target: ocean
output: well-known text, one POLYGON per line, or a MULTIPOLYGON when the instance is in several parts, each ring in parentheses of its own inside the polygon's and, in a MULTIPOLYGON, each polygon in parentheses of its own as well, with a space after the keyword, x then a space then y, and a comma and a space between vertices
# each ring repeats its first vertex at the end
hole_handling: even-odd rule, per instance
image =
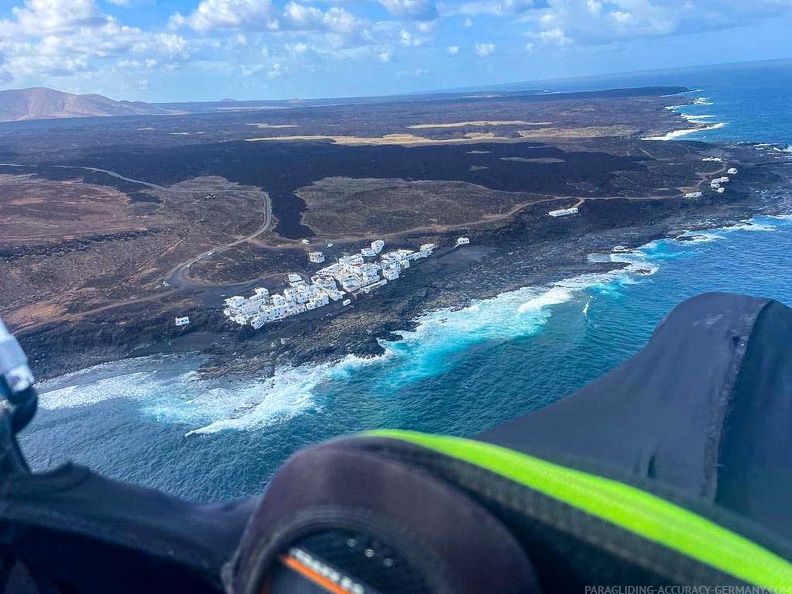
MULTIPOLYGON (((347 358, 339 363, 280 369, 273 378, 228 382, 207 382, 197 379, 198 355, 173 355, 142 358, 97 366, 43 383, 39 414, 21 437, 22 447, 36 469, 44 469, 69 458, 105 474, 204 502, 260 493, 284 459, 303 446, 347 433, 374 428, 404 428, 466 436, 558 400, 623 362, 645 345, 655 327, 680 301, 705 291, 729 291, 772 297, 792 306, 792 289, 787 272, 792 265, 792 216, 775 217, 757 217, 739 226, 696 234, 697 241, 660 240, 646 245, 631 254, 590 254, 591 259, 619 259, 629 266, 614 273, 584 275, 542 287, 528 287, 474 303, 462 310, 430 312, 419 318, 416 331, 404 332, 402 341, 383 343, 386 354, 374 359, 347 358), (651 269, 652 275, 633 274, 636 269, 651 269)), ((548 90, 677 84, 692 88, 698 104, 679 109, 712 128, 682 138, 733 142, 750 141, 792 145, 792 113, 788 99, 792 84, 792 62, 635 75, 561 84, 548 90)))

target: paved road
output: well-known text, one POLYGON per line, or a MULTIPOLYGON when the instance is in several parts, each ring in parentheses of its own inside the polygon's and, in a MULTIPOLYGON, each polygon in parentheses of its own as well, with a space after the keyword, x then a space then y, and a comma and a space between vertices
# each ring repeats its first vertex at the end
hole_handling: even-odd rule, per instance
MULTIPOLYGON (((176 266, 169 274, 168 282, 175 291, 179 291, 188 289, 221 290, 240 288, 248 288, 252 281, 231 284, 223 283, 209 283, 191 280, 187 277, 186 273, 191 265, 201 260, 256 238, 263 233, 269 230, 272 224, 272 211, 270 198, 267 192, 261 192, 265 210, 263 223, 252 233, 244 237, 208 250, 176 266)), ((116 172, 99 168, 83 166, 58 165, 59 168, 72 169, 79 169, 106 174, 115 178, 165 192, 184 193, 195 193, 196 189, 175 189, 124 176, 116 172)), ((157 300, 167 295, 173 295, 172 291, 165 293, 157 294, 111 304, 69 315, 63 315, 62 319, 74 319, 106 310, 137 303, 157 300)), ((0 163, 0 166, 17 167, 36 167, 27 165, 11 163, 0 163)))
MULTIPOLYGON (((168 278, 168 284, 177 289, 188 288, 227 287, 241 286, 249 283, 238 283, 231 285, 193 281, 188 279, 186 273, 190 266, 201 260, 253 239, 270 229, 272 222, 272 214, 271 203, 268 193, 262 192, 262 196, 265 208, 264 223, 252 233, 240 239, 210 249, 180 264, 171 271, 168 278)), ((196 189, 177 189, 166 187, 142 180, 127 177, 113 171, 94 167, 70 165, 57 165, 56 167, 68 169, 79 169, 106 174, 117 179, 137 184, 160 191, 178 193, 195 193, 196 189)), ((9 163, 0 163, 0 166, 27 167, 24 165, 9 163)), ((149 300, 151 298, 144 298, 139 300, 135 300, 127 303, 149 300)))
MULTIPOLYGON (((172 192, 185 192, 188 190, 181 190, 165 187, 141 180, 129 178, 115 172, 103 169, 91 167, 81 166, 58 165, 55 167, 67 169, 80 169, 95 172, 102 173, 121 180, 141 185, 158 190, 172 192)), ((195 190, 190 190, 191 192, 195 192, 195 190)))
POLYGON ((167 280, 170 285, 178 289, 218 287, 218 286, 229 287, 241 286, 249 283, 224 284, 222 283, 208 283, 189 279, 186 273, 190 267, 197 262, 227 250, 238 245, 254 239, 269 229, 272 223, 272 215, 271 202, 267 193, 262 191, 265 207, 265 216, 264 223, 252 233, 242 238, 214 248, 206 251, 180 264, 172 270, 167 280))

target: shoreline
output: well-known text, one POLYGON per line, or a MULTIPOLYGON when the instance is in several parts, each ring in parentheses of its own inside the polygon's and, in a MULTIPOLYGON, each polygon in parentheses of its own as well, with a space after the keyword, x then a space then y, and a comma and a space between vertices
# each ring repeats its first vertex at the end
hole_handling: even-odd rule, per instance
MULTIPOLYGON (((772 190, 772 174, 761 183, 740 189, 740 196, 724 202, 695 205, 680 198, 656 201, 660 206, 623 200, 592 201, 588 215, 569 225, 580 227, 580 222, 593 217, 582 234, 568 233, 559 237, 544 237, 525 213, 519 214, 508 228, 477 232, 474 244, 446 252, 418 266, 400 280, 355 303, 353 310, 318 324, 312 319, 296 319, 256 333, 200 328, 170 340, 150 340, 131 348, 115 347, 83 351, 79 337, 41 367, 38 376, 47 381, 100 364, 156 355, 198 355, 206 359, 197 371, 202 379, 229 382, 254 376, 260 379, 272 377, 278 369, 313 364, 336 364, 350 355, 367 359, 385 354, 381 341, 401 341, 400 334, 416 330, 422 317, 444 310, 455 311, 511 291, 527 288, 548 289, 553 284, 583 275, 610 273, 628 267, 627 262, 591 262, 587 255, 594 253, 609 253, 618 244, 634 249, 658 239, 674 238, 687 231, 692 233, 738 225, 756 214, 779 214, 785 210, 781 202, 767 196, 772 190), (624 214, 626 219, 616 226, 607 225, 624 214)), ((781 176, 774 186, 786 187, 781 176)), ((34 361, 34 365, 43 363, 41 354, 34 361)))

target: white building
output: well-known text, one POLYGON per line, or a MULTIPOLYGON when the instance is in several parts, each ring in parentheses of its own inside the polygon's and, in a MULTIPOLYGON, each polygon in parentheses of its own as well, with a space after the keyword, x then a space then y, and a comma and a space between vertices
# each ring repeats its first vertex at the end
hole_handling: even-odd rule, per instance
POLYGON ((580 211, 577 207, 569 207, 571 208, 553 210, 548 212, 548 215, 552 217, 560 217, 572 215, 576 214, 580 211))
POLYGON ((245 298, 242 296, 234 296, 225 300, 225 304, 230 307, 237 307, 241 305, 245 302, 245 298))
POLYGON ((342 266, 349 266, 360 265, 364 263, 364 259, 362 254, 358 253, 350 256, 342 256, 339 260, 339 264, 342 266))
POLYGON ((368 293, 377 288, 383 286, 388 282, 385 278, 374 283, 361 288, 361 292, 368 293))
POLYGON ((467 237, 459 237, 456 241, 456 246, 466 245, 470 244, 470 239, 467 237))
POLYGON ((309 261, 313 263, 322 263, 325 261, 325 257, 323 253, 324 252, 318 251, 314 252, 310 252, 309 255, 309 261))
POLYGON ((738 173, 738 169, 732 167, 727 170, 727 173, 730 175, 735 175, 738 173))
POLYGON ((400 275, 400 268, 397 263, 397 265, 393 265, 386 267, 382 269, 383 276, 386 280, 391 281, 398 279, 400 275))
POLYGON ((703 196, 702 192, 698 191, 694 192, 689 192, 685 194, 685 198, 699 198, 703 196))
POLYGON ((175 325, 178 327, 186 326, 190 324, 190 320, 189 316, 185 316, 183 317, 176 317, 175 320, 175 325))
POLYGON ((360 280, 358 276, 350 273, 343 273, 336 277, 342 288, 346 292, 354 292, 360 289, 361 285, 360 280))
MULTIPOLYGON (((349 305, 350 300, 345 298, 345 293, 368 292, 399 278, 403 270, 408 269, 411 261, 430 256, 437 247, 434 243, 424 243, 418 251, 403 249, 381 254, 385 242, 381 240, 371 242, 371 247, 363 248, 360 253, 342 256, 337 262, 317 270, 307 282, 300 274, 290 273, 286 276, 286 286, 281 293, 272 294, 265 288, 256 288, 252 297, 235 296, 225 300, 224 315, 236 323, 259 329, 265 324, 326 306, 333 302, 343 301, 343 305, 349 305), (373 261, 379 255, 379 261, 373 261)), ((309 259, 319 262, 318 256, 325 257, 321 252, 310 252, 309 259)))
POLYGON ((716 189, 717 193, 721 193, 721 194, 725 192, 725 188, 724 187, 720 187, 716 189))

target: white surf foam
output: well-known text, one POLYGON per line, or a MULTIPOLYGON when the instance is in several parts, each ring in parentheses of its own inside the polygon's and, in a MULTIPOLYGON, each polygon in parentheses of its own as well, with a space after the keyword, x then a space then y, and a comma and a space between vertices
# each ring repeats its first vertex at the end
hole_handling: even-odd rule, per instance
POLYGON ((715 233, 695 232, 689 232, 681 236, 689 238, 680 243, 706 243, 718 240, 724 237, 715 233))
POLYGON ((374 358, 347 357, 336 363, 279 368, 272 378, 226 384, 200 380, 196 372, 186 370, 186 360, 180 360, 181 367, 142 360, 98 366, 59 380, 60 384, 42 396, 43 408, 62 408, 91 405, 113 398, 123 398, 133 401, 147 415, 163 423, 187 425, 186 436, 198 436, 231 430, 256 431, 286 422, 297 416, 320 408, 323 387, 334 382, 367 381, 373 376, 382 395, 394 394, 411 383, 435 376, 454 367, 457 354, 476 344, 509 340, 538 333, 551 318, 556 307, 579 300, 581 313, 591 300, 590 292, 609 292, 635 282, 637 273, 649 274, 657 270, 656 264, 648 262, 644 253, 638 250, 632 253, 606 254, 607 260, 627 264, 626 268, 603 273, 584 274, 540 287, 526 287, 474 302, 466 308, 429 312, 419 317, 414 330, 401 332, 402 341, 393 342, 381 341, 385 354, 374 358))
POLYGON ((543 294, 527 301, 518 307, 518 312, 522 313, 538 311, 546 307, 567 302, 573 298, 573 294, 571 290, 559 286, 555 286, 543 294))
POLYGON ((695 133, 700 133, 722 128, 727 124, 723 122, 719 122, 708 126, 678 130, 669 132, 662 136, 643 137, 642 140, 659 141, 668 141, 672 140, 695 133))
POLYGON ((695 123, 707 122, 715 117, 714 115, 706 114, 696 115, 692 114, 688 114, 682 113, 681 116, 686 120, 695 123))
POLYGON ((318 408, 314 396, 316 387, 329 381, 331 364, 314 366, 284 367, 277 370, 273 377, 250 383, 239 383, 224 387, 217 387, 206 391, 198 389, 194 397, 188 396, 179 402, 162 401, 146 408, 160 420, 188 423, 210 422, 196 429, 188 431, 185 435, 211 434, 233 429, 256 430, 287 421, 308 410, 318 408))
MULTIPOLYGON (((256 430, 278 422, 283 422, 309 409, 317 407, 316 388, 332 382, 354 381, 364 373, 369 377, 376 376, 379 395, 385 398, 412 383, 436 376, 453 368, 457 354, 476 344, 506 341, 538 333, 550 319, 554 307, 580 299, 581 312, 590 300, 585 294, 588 290, 608 292, 616 286, 634 283, 636 274, 652 274, 658 270, 657 265, 647 261, 642 252, 627 254, 610 254, 609 261, 627 263, 626 269, 602 273, 580 275, 541 287, 528 287, 503 293, 492 298, 475 301, 465 308, 435 310, 418 317, 415 330, 396 332, 403 338, 397 342, 381 341, 385 355, 367 359, 350 356, 335 364, 281 369, 271 381, 241 389, 212 391, 204 397, 193 399, 188 406, 206 414, 210 408, 215 421, 191 431, 187 435, 214 433, 227 430, 256 430)), ((165 411, 157 410, 163 420, 185 419, 183 405, 175 408, 171 402, 165 411)))
POLYGON ((763 224, 750 221, 746 221, 746 222, 731 226, 721 229, 722 232, 740 231, 761 232, 768 232, 777 231, 777 228, 771 224, 763 224))
POLYGON ((52 410, 90 406, 112 399, 125 399, 138 400, 150 395, 149 390, 154 387, 150 381, 153 372, 119 372, 110 376, 83 383, 79 382, 81 376, 97 371, 97 368, 92 368, 70 375, 70 379, 78 381, 73 385, 57 388, 50 387, 46 381, 40 387, 39 405, 42 409, 52 410))

